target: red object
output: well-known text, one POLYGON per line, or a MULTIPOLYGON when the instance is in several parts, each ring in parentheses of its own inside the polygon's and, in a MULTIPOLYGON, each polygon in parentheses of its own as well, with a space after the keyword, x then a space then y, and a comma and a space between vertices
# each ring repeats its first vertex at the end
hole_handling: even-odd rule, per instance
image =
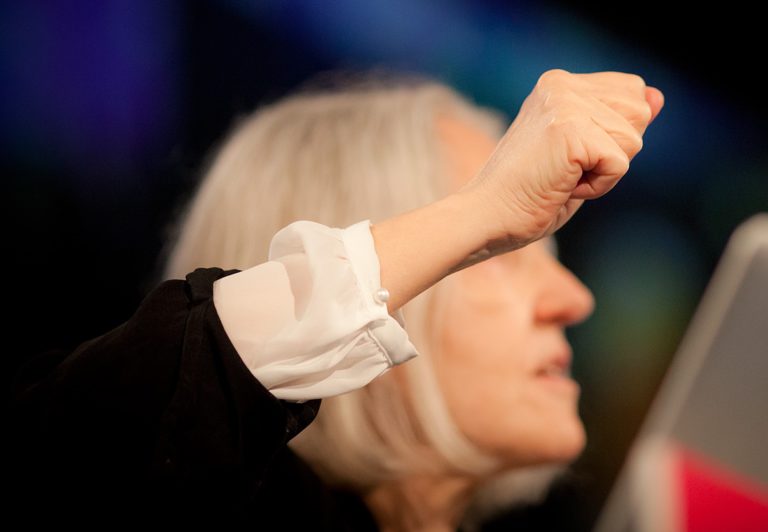
POLYGON ((688 449, 679 448, 677 459, 678 484, 680 500, 679 517, 682 521, 680 529, 686 532, 768 532, 768 486, 762 486, 738 473, 711 459, 688 449))

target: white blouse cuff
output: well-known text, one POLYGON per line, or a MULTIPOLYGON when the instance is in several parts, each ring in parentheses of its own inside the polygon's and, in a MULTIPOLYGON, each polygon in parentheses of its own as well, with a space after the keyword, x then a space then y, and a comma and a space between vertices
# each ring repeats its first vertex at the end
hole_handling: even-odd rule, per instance
POLYGON ((392 316, 387 313, 386 300, 382 300, 377 294, 381 288, 380 275, 380 265, 370 228, 372 224, 369 219, 350 226, 341 232, 342 238, 349 257, 350 265, 355 274, 362 293, 362 298, 371 305, 370 310, 371 314, 380 317, 378 323, 372 324, 371 331, 382 347, 384 354, 388 356, 392 365, 396 365, 406 361, 415 356, 413 347, 408 338, 405 328, 404 315, 399 307, 392 316))
POLYGON ((314 222, 302 220, 292 223, 276 233, 271 242, 268 262, 218 280, 214 284, 214 303, 228 337, 247 366, 257 379, 278 398, 299 401, 336 395, 360 388, 393 366, 416 356, 418 352, 408 338, 401 309, 388 315, 386 303, 380 296, 380 267, 368 219, 344 228, 333 228, 314 222))

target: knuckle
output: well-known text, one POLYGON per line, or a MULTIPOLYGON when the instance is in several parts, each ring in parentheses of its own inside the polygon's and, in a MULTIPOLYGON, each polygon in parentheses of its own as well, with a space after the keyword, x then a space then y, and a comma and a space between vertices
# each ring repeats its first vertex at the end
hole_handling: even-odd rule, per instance
POLYGON ((646 85, 644 78, 639 75, 635 74, 627 74, 630 84, 634 87, 640 89, 644 88, 646 85))
POLYGON ((642 136, 638 135, 634 136, 630 142, 630 154, 633 156, 640 152, 643 147, 643 141, 642 136))
POLYGON ((639 113, 638 111, 638 116, 640 120, 644 125, 650 122, 652 116, 652 112, 650 106, 645 102, 640 108, 639 113))
POLYGON ((622 151, 620 155, 619 156, 619 166, 622 173, 623 174, 625 174, 629 169, 630 164, 630 160, 628 155, 622 151))
POLYGON ((537 86, 544 87, 550 87, 564 82, 570 77, 570 73, 562 69, 551 69, 544 72, 539 78, 537 82, 537 86))

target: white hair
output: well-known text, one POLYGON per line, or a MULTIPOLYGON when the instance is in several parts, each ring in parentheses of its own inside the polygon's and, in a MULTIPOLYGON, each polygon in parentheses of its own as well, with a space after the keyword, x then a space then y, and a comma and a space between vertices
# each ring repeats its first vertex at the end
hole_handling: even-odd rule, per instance
MULTIPOLYGON (((271 238, 278 230, 295 220, 308 219, 334 227, 344 227, 367 218, 374 223, 435 201, 451 192, 436 129, 436 118, 443 113, 468 121, 499 139, 505 122, 499 115, 471 104, 451 89, 433 82, 376 82, 300 94, 261 109, 242 120, 220 150, 183 217, 166 265, 165 277, 181 277, 199 266, 245 269, 265 261, 271 238)), ((389 371, 358 391, 324 399, 318 416, 311 425, 289 443, 329 484, 363 491, 385 481, 413 474, 451 472, 492 479, 480 490, 467 516, 474 521, 509 503, 539 500, 560 469, 549 466, 524 468, 499 474, 500 462, 471 443, 454 424, 433 371, 432 359, 440 354, 441 299, 452 286, 450 275, 402 307, 410 339, 422 355, 404 365, 399 380, 389 371)))

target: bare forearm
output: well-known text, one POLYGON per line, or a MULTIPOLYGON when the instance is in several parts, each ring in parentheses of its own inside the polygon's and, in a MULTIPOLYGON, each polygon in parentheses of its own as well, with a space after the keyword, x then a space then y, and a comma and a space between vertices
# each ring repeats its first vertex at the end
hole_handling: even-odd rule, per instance
POLYGON ((388 312, 393 312, 447 275, 505 250, 502 246, 495 245, 492 252, 488 247, 489 221, 486 217, 488 213, 478 198, 471 194, 456 193, 423 207, 383 221, 374 225, 371 229, 381 268, 381 285, 389 290, 388 312))

